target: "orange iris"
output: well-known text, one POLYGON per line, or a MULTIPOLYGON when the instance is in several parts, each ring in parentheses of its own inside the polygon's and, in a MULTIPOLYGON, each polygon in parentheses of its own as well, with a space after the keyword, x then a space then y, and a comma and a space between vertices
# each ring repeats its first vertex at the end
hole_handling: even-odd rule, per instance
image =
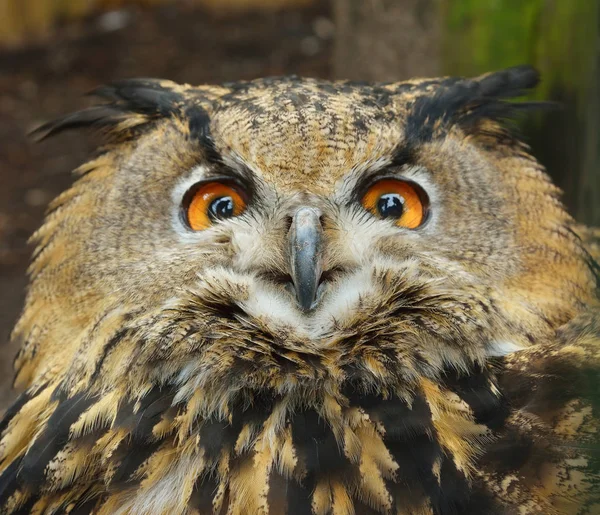
POLYGON ((394 218, 397 226, 412 229, 419 227, 424 221, 426 214, 426 206, 424 202, 424 194, 420 192, 417 185, 408 181, 393 179, 382 179, 373 184, 364 195, 362 199, 363 207, 379 218, 394 218))
POLYGON ((211 226, 215 220, 230 218, 242 214, 246 208, 246 203, 240 191, 231 185, 219 182, 210 182, 202 185, 194 191, 186 213, 188 223, 191 229, 198 231, 203 230, 211 226))

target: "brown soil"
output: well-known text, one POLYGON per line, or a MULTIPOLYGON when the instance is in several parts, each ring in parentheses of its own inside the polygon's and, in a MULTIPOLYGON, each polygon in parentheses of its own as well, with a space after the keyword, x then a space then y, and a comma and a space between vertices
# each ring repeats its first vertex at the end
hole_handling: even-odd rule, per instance
POLYGON ((187 83, 213 83, 268 75, 295 74, 322 77, 330 76, 331 24, 326 2, 318 2, 316 7, 294 10, 216 17, 202 10, 170 6, 149 10, 121 10, 97 16, 78 26, 63 27, 45 47, 0 54, 0 408, 0 413, 14 396, 10 386, 15 345, 8 343, 10 331, 22 306, 26 282, 25 273, 31 250, 27 243, 29 236, 40 225, 47 202, 72 183, 70 171, 85 159, 93 145, 89 137, 81 133, 66 134, 35 145, 26 134, 43 121, 85 106, 88 102, 82 95, 99 84, 120 78, 141 76, 166 78, 187 83))

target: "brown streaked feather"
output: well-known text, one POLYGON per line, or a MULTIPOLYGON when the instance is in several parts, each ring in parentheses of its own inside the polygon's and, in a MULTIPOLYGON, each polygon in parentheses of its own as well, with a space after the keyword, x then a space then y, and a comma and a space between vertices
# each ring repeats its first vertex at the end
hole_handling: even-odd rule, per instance
POLYGON ((600 259, 600 228, 584 226, 585 225, 577 225, 574 230, 581 238, 593 259, 598 262, 600 259))

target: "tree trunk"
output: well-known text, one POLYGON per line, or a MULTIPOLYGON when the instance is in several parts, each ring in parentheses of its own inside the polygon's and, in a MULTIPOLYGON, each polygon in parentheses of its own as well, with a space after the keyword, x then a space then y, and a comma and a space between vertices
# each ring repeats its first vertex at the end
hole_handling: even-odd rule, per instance
POLYGON ((436 0, 334 0, 334 15, 336 26, 336 43, 334 53, 334 75, 339 78, 380 81, 396 81, 418 76, 430 76, 439 74, 438 43, 438 12, 436 0))

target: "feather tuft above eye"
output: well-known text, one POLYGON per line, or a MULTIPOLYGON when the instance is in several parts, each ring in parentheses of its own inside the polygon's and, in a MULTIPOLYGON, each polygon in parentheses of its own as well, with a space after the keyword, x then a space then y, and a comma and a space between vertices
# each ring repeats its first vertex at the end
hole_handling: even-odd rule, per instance
POLYGON ((512 119, 520 112, 557 107, 554 103, 537 101, 509 102, 504 99, 520 97, 526 94, 540 82, 539 73, 531 66, 523 65, 492 73, 472 79, 451 79, 446 83, 442 83, 433 95, 420 96, 415 99, 407 117, 406 132, 409 140, 414 143, 426 142, 438 137, 443 137, 451 126, 459 126, 468 133, 477 133, 480 121, 489 120, 497 122, 512 119))
POLYGON ((180 112, 185 102, 184 87, 168 81, 156 79, 129 79, 114 82, 91 91, 89 95, 109 101, 108 103, 80 110, 44 124, 32 131, 31 135, 38 140, 42 140, 59 133, 71 129, 86 128, 105 129, 110 133, 120 135, 130 129, 137 128, 159 118, 170 116, 180 112))

